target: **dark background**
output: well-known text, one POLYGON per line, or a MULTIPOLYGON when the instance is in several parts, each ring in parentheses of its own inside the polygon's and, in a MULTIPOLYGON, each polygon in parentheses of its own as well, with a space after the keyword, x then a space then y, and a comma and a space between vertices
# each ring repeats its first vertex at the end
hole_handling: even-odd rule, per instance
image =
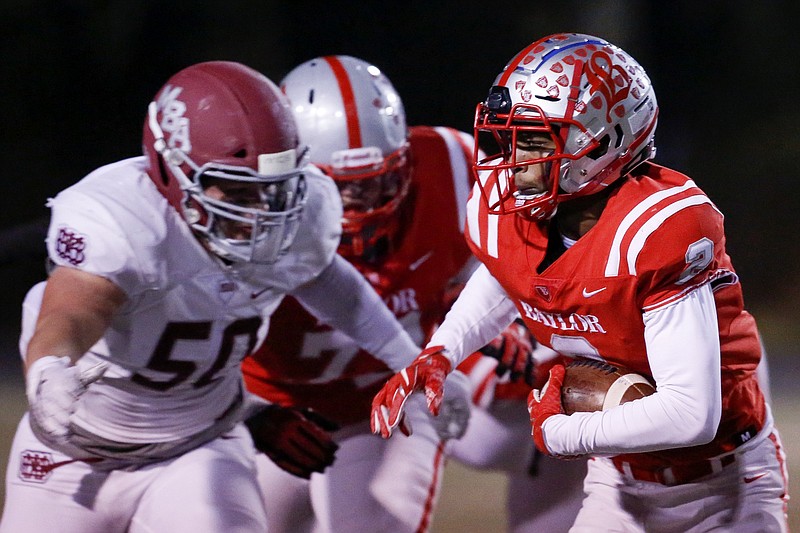
POLYGON ((798 295, 798 246, 792 210, 800 195, 797 166, 800 143, 797 106, 800 71, 797 1, 683 1, 433 2, 335 2, 212 0, 181 2, 116 0, 98 1, 32 0, 27 2, 3 0, 0 10, 2 120, 0 198, 0 275, 4 281, 0 326, 13 337, 18 329, 19 305, 27 287, 44 276, 42 234, 47 214, 45 200, 98 166, 139 153, 146 104, 171 74, 194 62, 216 59, 240 60, 278 82, 294 65, 321 54, 357 55, 383 68, 404 98, 409 124, 450 125, 470 132, 474 108, 507 61, 521 49, 541 36, 560 31, 578 31, 602 36, 624 48, 643 65, 652 78, 661 110, 657 135, 658 161, 691 175, 726 215, 729 252, 744 283, 747 305, 758 315, 770 337, 793 335, 798 295))

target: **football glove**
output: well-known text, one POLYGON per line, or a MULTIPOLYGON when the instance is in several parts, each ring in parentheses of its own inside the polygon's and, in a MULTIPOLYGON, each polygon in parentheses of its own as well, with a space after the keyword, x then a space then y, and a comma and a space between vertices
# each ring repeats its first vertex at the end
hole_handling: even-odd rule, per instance
POLYGON ((528 407, 532 428, 532 435, 537 449, 547 455, 553 455, 547 447, 544 438, 542 427, 543 423, 551 416, 564 413, 561 401, 561 388, 563 383, 565 368, 561 365, 555 365, 550 371, 550 378, 541 390, 533 389, 528 398, 528 407))
POLYGON ((40 358, 33 362, 26 375, 26 395, 28 399, 31 421, 36 429, 35 434, 46 444, 57 447, 68 442, 70 433, 69 422, 71 415, 75 412, 78 400, 86 391, 89 384, 100 379, 107 369, 109 364, 102 362, 82 370, 71 364, 70 357, 50 355, 40 358))
POLYGON ((256 449, 265 454, 280 468, 300 478, 310 479, 312 473, 320 473, 333 464, 338 446, 333 440, 330 432, 337 430, 338 425, 311 410, 292 407, 285 407, 274 404, 266 404, 245 420, 245 424, 250 432, 256 449))
POLYGON ((532 354, 536 343, 526 327, 520 320, 512 323, 488 344, 479 350, 483 354, 499 361, 495 370, 498 377, 509 376, 510 382, 518 381, 521 377, 528 385, 533 386, 535 379, 535 366, 532 354))
POLYGON ((384 438, 389 438, 395 428, 399 426, 403 434, 410 435, 410 428, 406 425, 403 408, 409 396, 415 391, 424 391, 428 409, 434 416, 438 415, 443 396, 444 383, 447 375, 452 370, 452 363, 442 354, 443 346, 434 346, 424 349, 416 359, 407 367, 391 377, 373 399, 370 423, 372 432, 380 435, 384 438))
POLYGON ((536 448, 544 454, 561 459, 576 459, 583 456, 577 455, 559 455, 552 453, 547 446, 543 432, 543 424, 549 417, 559 414, 565 414, 561 400, 561 392, 566 368, 561 364, 556 364, 550 370, 549 379, 541 390, 533 389, 528 398, 528 407, 532 428, 532 435, 536 448))

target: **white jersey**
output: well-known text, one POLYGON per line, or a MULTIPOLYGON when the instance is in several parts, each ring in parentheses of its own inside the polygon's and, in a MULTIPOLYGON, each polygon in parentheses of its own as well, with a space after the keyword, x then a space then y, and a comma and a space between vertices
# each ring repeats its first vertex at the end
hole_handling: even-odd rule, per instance
POLYGON ((100 341, 77 363, 88 366, 102 359, 112 364, 101 380, 93 384, 79 400, 72 424, 92 435, 118 443, 157 443, 184 439, 213 427, 220 420, 230 420, 231 411, 238 409, 242 387, 240 360, 263 341, 271 314, 285 294, 318 276, 332 262, 340 237, 341 202, 334 182, 311 167, 307 173, 308 199, 300 231, 289 251, 273 265, 237 264, 227 265, 204 250, 185 222, 158 191, 145 172, 145 158, 137 157, 102 167, 51 200, 52 216, 47 242, 50 259, 57 265, 75 268, 109 279, 124 291, 128 299, 100 341))

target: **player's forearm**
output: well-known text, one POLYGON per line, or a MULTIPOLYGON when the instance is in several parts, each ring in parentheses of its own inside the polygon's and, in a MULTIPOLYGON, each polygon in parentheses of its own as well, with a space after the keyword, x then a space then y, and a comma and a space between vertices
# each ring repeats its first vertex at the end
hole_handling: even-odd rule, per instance
POLYGON ((517 315, 517 309, 499 284, 482 264, 470 278, 463 290, 440 326, 433 335, 428 345, 433 346, 440 345, 445 346, 445 353, 455 367, 468 356, 484 346, 510 324, 517 315))
POLYGON ((676 303, 645 315, 645 336, 651 370, 657 385, 657 392, 650 396, 620 406, 604 412, 580 413, 570 416, 553 416, 544 423, 544 433, 548 447, 556 454, 568 455, 592 453, 597 454, 611 454, 649 451, 698 445, 709 442, 715 435, 721 415, 720 352, 715 308, 711 289, 706 286, 692 292, 676 303))
POLYGON ((34 332, 28 344, 24 349, 27 369, 35 360, 48 355, 67 356, 74 362, 90 349, 101 337, 110 324, 114 313, 124 303, 125 297, 123 291, 104 278, 69 268, 57 268, 48 280, 34 332))
POLYGON ((296 290, 293 294, 307 309, 321 321, 343 332, 352 338, 359 346, 387 364, 393 370, 398 371, 408 365, 419 352, 419 348, 389 310, 374 290, 353 266, 337 255, 333 262, 313 281, 296 290))
POLYGON ((47 355, 61 355, 68 356, 74 362, 89 348, 83 349, 88 342, 83 340, 86 336, 84 335, 80 316, 73 317, 44 317, 37 322, 37 327, 27 347, 25 357, 27 368, 36 360, 47 355))

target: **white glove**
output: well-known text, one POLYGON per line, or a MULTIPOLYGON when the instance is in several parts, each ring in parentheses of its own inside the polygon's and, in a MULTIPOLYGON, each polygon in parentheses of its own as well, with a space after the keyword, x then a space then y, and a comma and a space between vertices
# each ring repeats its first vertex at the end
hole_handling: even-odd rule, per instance
POLYGON ((471 384, 469 378, 459 370, 454 370, 445 378, 443 398, 438 416, 431 416, 432 422, 441 440, 457 439, 461 438, 467 430, 471 409, 471 384))
POLYGON ((35 361, 28 370, 26 381, 26 394, 28 399, 30 415, 43 433, 42 437, 46 440, 46 444, 62 444, 66 442, 69 434, 69 418, 75 412, 77 399, 85 392, 88 385, 101 377, 108 367, 106 363, 99 363, 82 371, 71 364, 69 357, 63 356, 45 356, 35 361))

